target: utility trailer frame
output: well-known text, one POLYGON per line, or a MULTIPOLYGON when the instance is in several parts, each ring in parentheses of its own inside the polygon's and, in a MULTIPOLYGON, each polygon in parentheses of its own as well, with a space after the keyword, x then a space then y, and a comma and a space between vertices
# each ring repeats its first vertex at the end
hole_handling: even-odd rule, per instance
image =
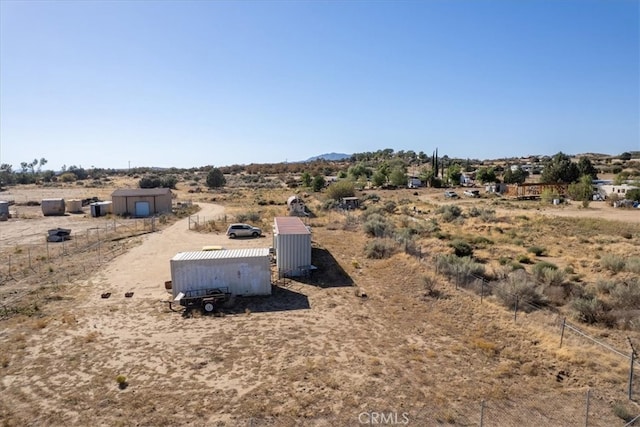
POLYGON ((226 303, 230 300, 232 295, 229 291, 229 287, 218 287, 218 288, 194 290, 181 292, 171 301, 169 301, 169 308, 173 311, 178 311, 173 308, 173 304, 178 303, 185 308, 185 311, 188 311, 199 308, 205 313, 211 313, 218 307, 226 303))

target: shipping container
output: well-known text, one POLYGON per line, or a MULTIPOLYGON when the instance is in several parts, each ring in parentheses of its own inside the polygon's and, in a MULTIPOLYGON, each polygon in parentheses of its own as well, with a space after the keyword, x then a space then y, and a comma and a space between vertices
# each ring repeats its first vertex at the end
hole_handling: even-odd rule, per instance
POLYGON ((180 293, 220 288, 225 288, 227 292, 234 296, 258 296, 271 294, 271 266, 269 248, 252 248, 250 249, 236 249, 209 251, 182 252, 177 254, 170 260, 172 291, 174 298, 180 293))
POLYGON ((41 204, 41 208, 44 216, 48 216, 63 215, 65 214, 65 200, 61 198, 56 198, 52 199, 42 199, 41 204))
POLYGON ((96 202, 90 204, 91 214, 92 217, 97 217, 104 216, 108 214, 112 213, 112 201, 104 201, 102 202, 96 202))
POLYGON ((273 244, 276 260, 276 265, 278 272, 278 277, 296 277, 308 274, 313 268, 311 264, 311 234, 310 230, 299 217, 275 217, 274 221, 273 244))

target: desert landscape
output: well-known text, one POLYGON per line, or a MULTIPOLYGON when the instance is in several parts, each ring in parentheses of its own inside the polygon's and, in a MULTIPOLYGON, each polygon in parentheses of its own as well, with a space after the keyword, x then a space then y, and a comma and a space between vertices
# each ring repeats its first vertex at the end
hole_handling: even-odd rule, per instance
POLYGON ((169 261, 177 252, 197 250, 208 244, 227 248, 272 247, 272 218, 287 215, 286 199, 296 192, 284 186, 264 188, 240 186, 194 193, 182 181, 174 191, 175 203, 188 201, 190 209, 185 215, 170 215, 151 224, 132 218, 93 218, 86 213, 44 218, 38 207, 26 204, 47 197, 80 198, 98 196, 106 200, 113 189, 136 184, 125 178, 97 188, 15 186, 0 194, 0 198, 15 200, 14 217, 0 224, 0 415, 3 425, 86 425, 329 426, 374 425, 597 426, 628 425, 639 413, 640 381, 629 386, 629 342, 640 345, 637 311, 631 310, 625 324, 580 323, 567 303, 568 294, 595 287, 599 280, 630 280, 636 273, 608 271, 601 260, 608 253, 630 259, 640 256, 640 209, 615 209, 605 203, 549 205, 536 201, 511 201, 486 196, 476 199, 445 200, 440 189, 367 190, 357 195, 366 202, 364 212, 323 209, 323 193, 302 194, 312 213, 304 222, 312 229, 313 262, 319 270, 300 280, 274 278, 272 296, 239 299, 215 315, 171 312, 164 283, 170 279, 169 261), (553 264, 566 273, 562 286, 547 286, 545 308, 512 310, 494 294, 477 294, 477 289, 439 271, 440 255, 452 253, 451 242, 463 238, 473 246, 473 257, 484 265, 486 277, 496 282, 506 276, 505 268, 518 263, 527 271, 541 261, 553 264), (411 250, 395 250, 386 258, 367 256, 372 237, 366 232, 367 212, 383 205, 396 225, 418 236, 411 250), (265 235, 256 239, 227 239, 226 224, 246 212, 257 214, 265 235), (48 255, 42 255, 46 231, 53 227, 70 228, 75 234, 70 241, 48 245, 48 255), (565 331, 560 345, 563 318, 586 335, 565 331), (461 210, 456 221, 444 220, 448 205, 461 210), (194 217, 207 226, 193 228, 194 217), (104 229, 102 240, 90 231, 104 229), (527 249, 535 246, 545 249, 537 254, 527 249))

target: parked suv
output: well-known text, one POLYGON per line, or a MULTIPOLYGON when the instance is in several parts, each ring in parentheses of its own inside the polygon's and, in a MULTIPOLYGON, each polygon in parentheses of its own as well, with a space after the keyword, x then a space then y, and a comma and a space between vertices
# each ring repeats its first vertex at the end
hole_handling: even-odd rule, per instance
POLYGON ((262 234, 262 230, 260 228, 252 226, 248 224, 240 223, 235 224, 231 224, 228 228, 226 234, 229 238, 244 237, 258 237, 262 234))
POLYGON ((458 194, 454 191, 445 191, 444 195, 446 199, 447 198, 457 198, 458 196, 458 194))
POLYGON ((480 197, 480 193, 479 190, 465 190, 464 193, 465 196, 476 198, 480 197))

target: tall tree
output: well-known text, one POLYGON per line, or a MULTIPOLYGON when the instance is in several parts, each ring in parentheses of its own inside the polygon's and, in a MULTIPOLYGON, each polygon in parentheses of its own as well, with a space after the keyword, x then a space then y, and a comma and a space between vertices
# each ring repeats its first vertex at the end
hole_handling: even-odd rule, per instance
POLYGON ((209 188, 218 188, 222 187, 226 184, 226 180, 222 172, 219 168, 212 168, 209 172, 206 179, 206 183, 209 188))
POLYGON ((571 183, 577 181, 581 175, 577 165, 565 154, 560 151, 544 164, 544 169, 541 175, 541 183, 571 183))

